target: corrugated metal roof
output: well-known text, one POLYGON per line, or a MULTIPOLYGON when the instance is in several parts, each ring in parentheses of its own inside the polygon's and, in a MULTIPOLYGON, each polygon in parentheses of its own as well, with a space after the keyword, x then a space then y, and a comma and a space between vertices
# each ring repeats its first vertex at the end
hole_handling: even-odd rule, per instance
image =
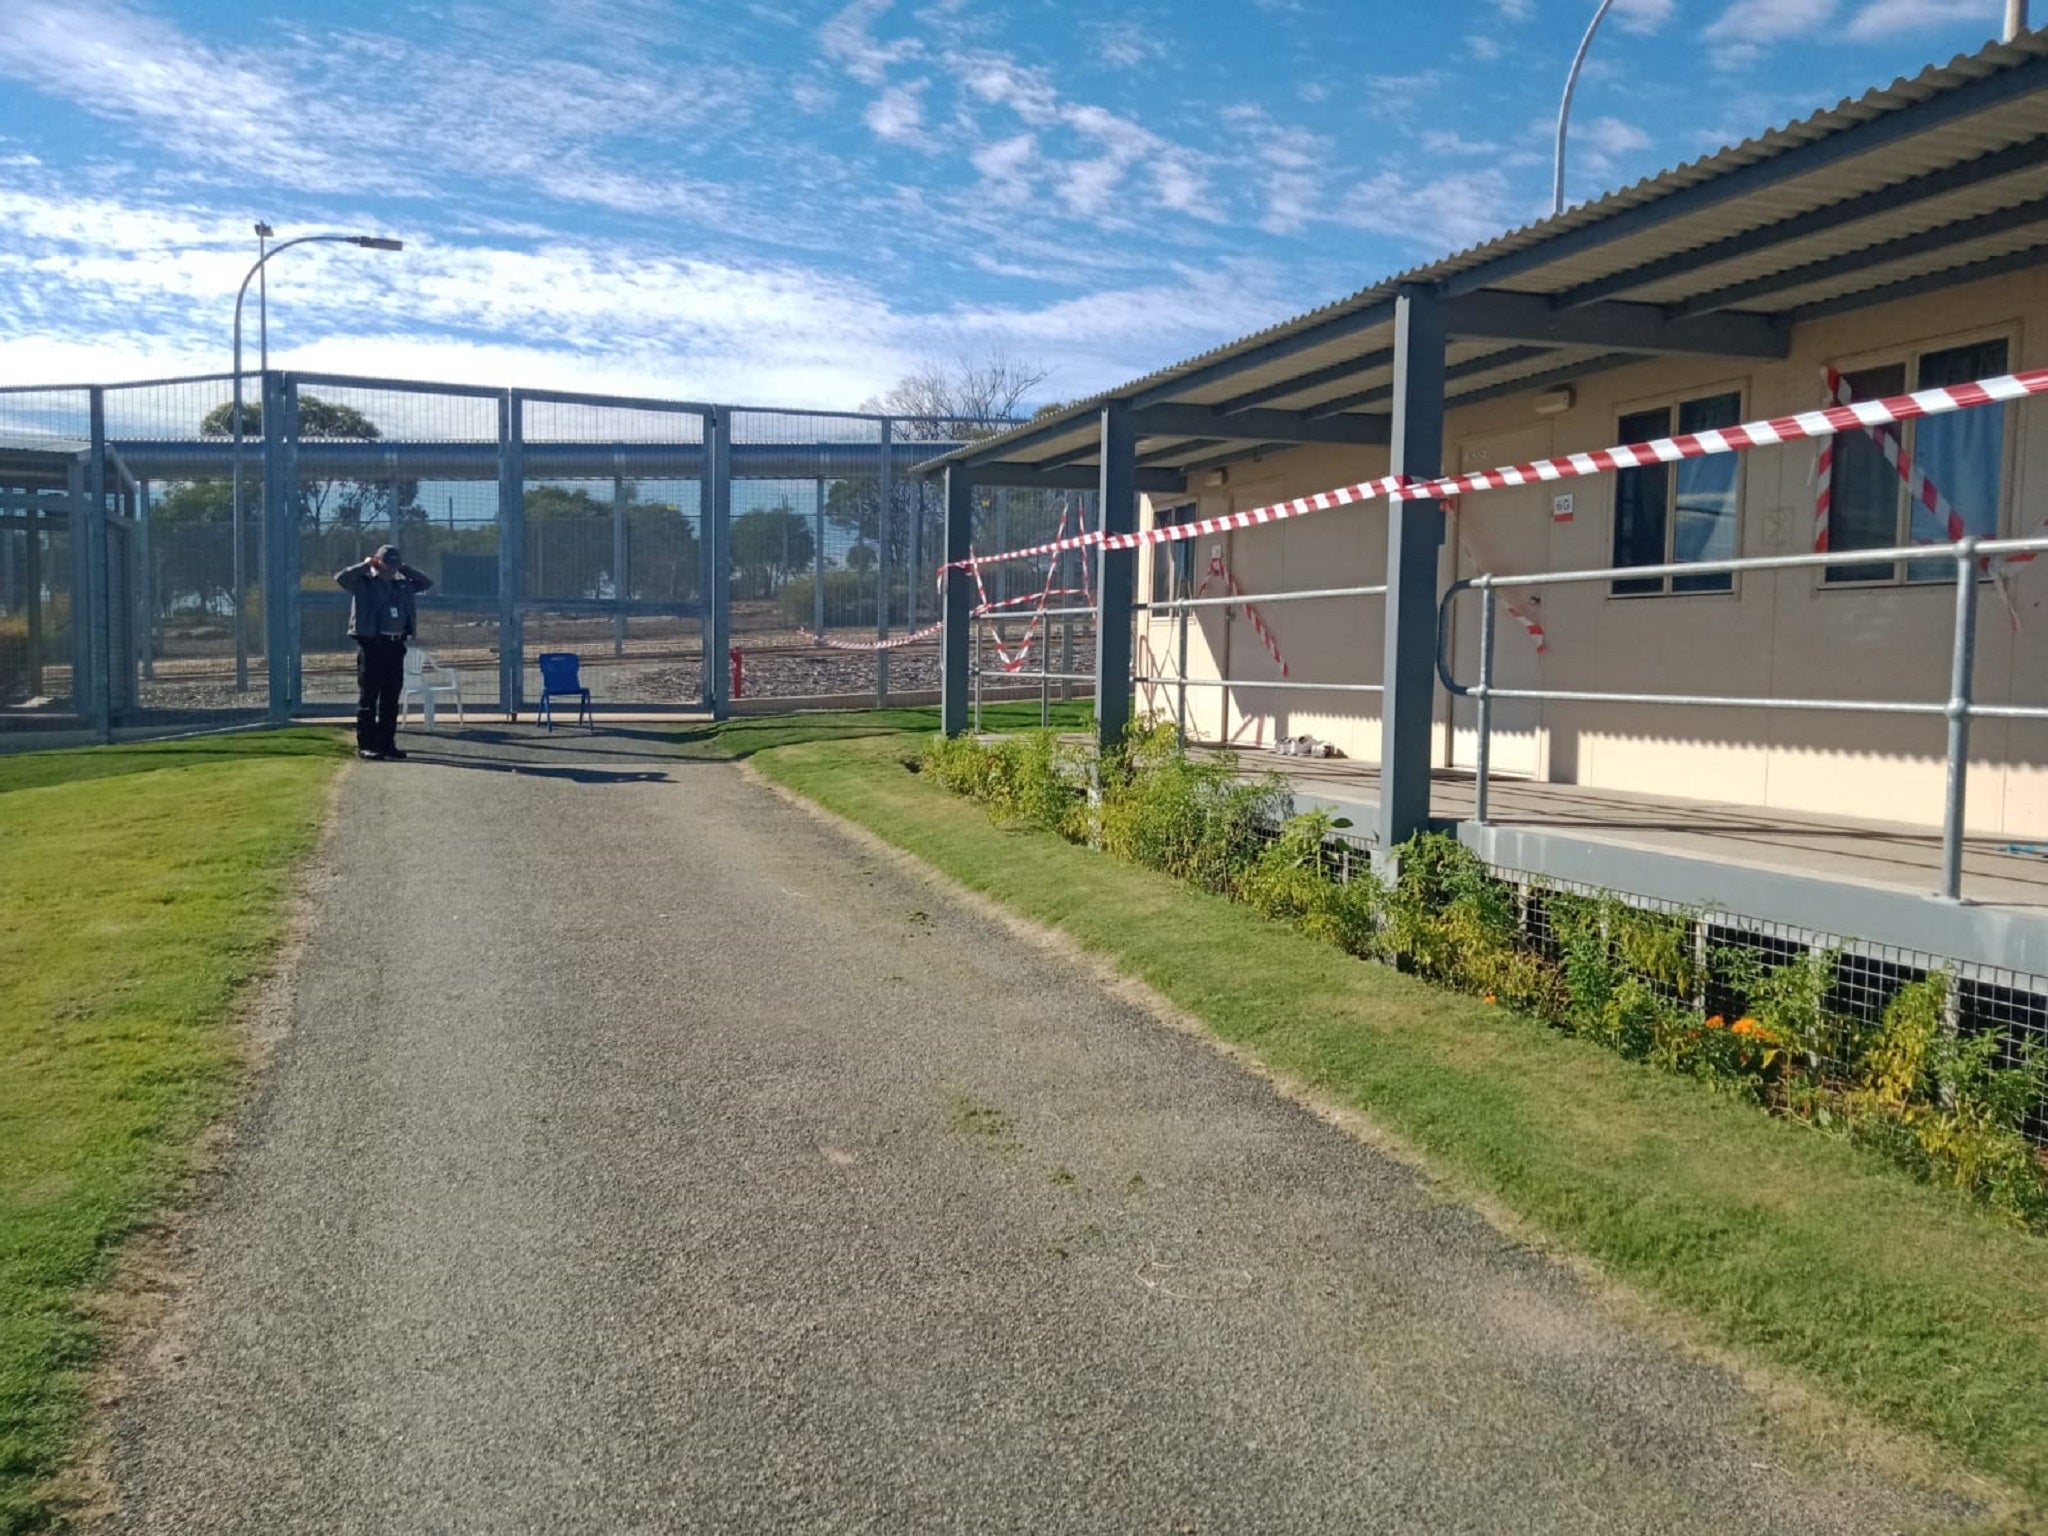
MULTIPOLYGON (((1315 383, 1308 376, 1387 349, 1391 325, 1360 328, 1277 359, 1255 360, 1177 393, 1175 381, 1387 302, 1406 284, 1471 285, 1490 268, 1513 267, 1481 285, 1556 296, 1597 281, 1633 301, 1670 305, 1696 302, 1746 283, 1769 289, 1729 301, 1746 312, 1795 317, 1801 306, 1873 291, 1891 283, 2048 246, 2048 210, 2036 217, 2025 207, 2048 194, 2048 91, 2028 87, 1976 111, 1895 136, 1870 150, 1830 156, 1830 141, 1901 112, 2048 59, 2048 38, 2036 33, 1953 60, 1530 225, 1381 281, 1349 296, 1066 407, 1058 413, 933 461, 977 456, 1030 436, 1027 464, 1071 453, 1093 429, 1093 415, 1107 402, 1150 394, 1209 406, 1300 377, 1303 389, 1260 401, 1267 408, 1311 409, 1389 384, 1392 370, 1386 363, 1315 383), (1796 233, 1637 284, 1625 277, 1658 260, 1711 252, 1716 244, 1913 181, 1930 180, 1912 199, 1807 234, 1796 233), (1657 205, 1772 162, 1810 158, 1811 171, 1789 165, 1782 180, 1658 218, 1657 205), (1960 225, 1963 236, 1880 263, 1831 273, 1818 264, 1835 261, 1960 225), (1948 191, 1938 178, 2001 151, 2014 163, 1982 160, 1982 178, 1948 191), (1071 420, 1074 430, 1037 437, 1071 420), (1970 219, 1998 226, 1971 233, 1970 219)), ((1540 373, 1589 355, 1587 349, 1558 348, 1538 358, 1509 358, 1500 369, 1464 374, 1465 392, 1540 373)), ((1449 356, 1452 367, 1507 350, 1500 341, 1457 341, 1449 356)))

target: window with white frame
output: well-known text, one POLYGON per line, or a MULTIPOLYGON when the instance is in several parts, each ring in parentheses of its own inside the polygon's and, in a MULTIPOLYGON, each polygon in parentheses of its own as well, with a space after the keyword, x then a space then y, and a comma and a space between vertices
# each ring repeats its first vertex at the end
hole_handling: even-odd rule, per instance
MULTIPOLYGON (((1616 473, 1612 563, 1617 567, 1666 565, 1734 559, 1738 551, 1739 468, 1737 455, 1725 454, 1626 469, 1616 473)), ((1619 421, 1619 441, 1633 443, 1739 425, 1741 418, 1741 392, 1729 391, 1626 414, 1619 421)), ((1617 596, 1732 591, 1732 574, 1716 573, 1614 579, 1610 591, 1617 596)))
MULTIPOLYGON (((1831 552, 1951 542, 1950 526, 1922 501, 1908 494, 1908 484, 1877 441, 1867 432, 1844 432, 1835 437, 1828 531, 1831 552)), ((1997 404, 1916 420, 1888 429, 1952 507, 1967 533, 1995 537, 1999 528, 2005 448, 2006 405, 1997 404)), ((1862 401, 1905 393, 1910 364, 1914 390, 1966 382, 2007 372, 2008 342, 2003 337, 1923 353, 1914 359, 1843 372, 1853 400, 1862 401)), ((1954 580, 1953 560, 1904 560, 1827 566, 1824 580, 1833 585, 1954 580)))
MULTIPOLYGON (((1167 603, 1176 596, 1186 594, 1193 551, 1194 540, 1184 538, 1152 545, 1152 582, 1151 601, 1155 604, 1167 603)), ((1154 523, 1160 528, 1195 521, 1198 509, 1194 502, 1156 509, 1154 523)))

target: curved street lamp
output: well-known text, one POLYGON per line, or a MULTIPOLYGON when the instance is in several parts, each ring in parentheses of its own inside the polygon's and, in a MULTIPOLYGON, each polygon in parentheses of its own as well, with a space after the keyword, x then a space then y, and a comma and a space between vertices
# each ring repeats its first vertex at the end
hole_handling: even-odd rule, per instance
MULTIPOLYGON (((404 243, 395 239, 365 235, 319 234, 294 238, 264 250, 242 281, 236 297, 233 331, 232 487, 231 498, 232 571, 235 591, 234 637, 235 643, 235 691, 248 691, 248 656, 245 620, 245 584, 242 527, 243 415, 241 334, 243 302, 249 285, 265 268, 269 260, 292 247, 309 243, 345 243, 372 250, 401 251, 404 243)), ((259 226, 259 232, 267 238, 268 228, 259 226)), ((265 365, 267 370, 267 324, 265 365)))
POLYGON ((1562 212, 1564 205, 1566 142, 1569 115, 1578 76, 1595 34, 1615 0, 1602 0, 1580 44, 1569 71, 1558 115, 1554 166, 1553 217, 1562 212))

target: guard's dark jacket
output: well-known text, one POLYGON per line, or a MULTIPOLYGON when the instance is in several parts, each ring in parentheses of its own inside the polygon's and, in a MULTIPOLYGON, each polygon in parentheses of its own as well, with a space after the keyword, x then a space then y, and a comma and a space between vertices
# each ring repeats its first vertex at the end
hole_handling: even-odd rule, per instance
POLYGON ((432 588, 432 579, 404 563, 379 574, 367 560, 336 573, 336 583, 352 594, 349 635, 364 638, 412 638, 416 632, 415 596, 432 588))

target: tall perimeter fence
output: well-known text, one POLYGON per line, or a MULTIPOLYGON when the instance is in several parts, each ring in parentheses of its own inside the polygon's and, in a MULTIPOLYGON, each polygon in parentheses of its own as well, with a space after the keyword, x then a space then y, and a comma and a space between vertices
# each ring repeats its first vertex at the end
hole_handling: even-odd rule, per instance
MULTIPOLYGON (((0 734, 35 739, 66 730, 96 735, 353 710, 354 652, 336 572, 388 541, 436 582, 419 606, 419 644, 459 677, 465 708, 520 712, 539 696, 538 655, 573 651, 601 710, 725 710, 750 700, 885 702, 935 698, 939 679, 934 570, 943 556, 943 508, 911 468, 1001 423, 816 412, 275 371, 242 375, 223 374, 110 385, 0 387, 0 734)), ((992 548, 1049 538, 1093 515, 1080 496, 994 488, 977 496, 977 539, 992 548)))

